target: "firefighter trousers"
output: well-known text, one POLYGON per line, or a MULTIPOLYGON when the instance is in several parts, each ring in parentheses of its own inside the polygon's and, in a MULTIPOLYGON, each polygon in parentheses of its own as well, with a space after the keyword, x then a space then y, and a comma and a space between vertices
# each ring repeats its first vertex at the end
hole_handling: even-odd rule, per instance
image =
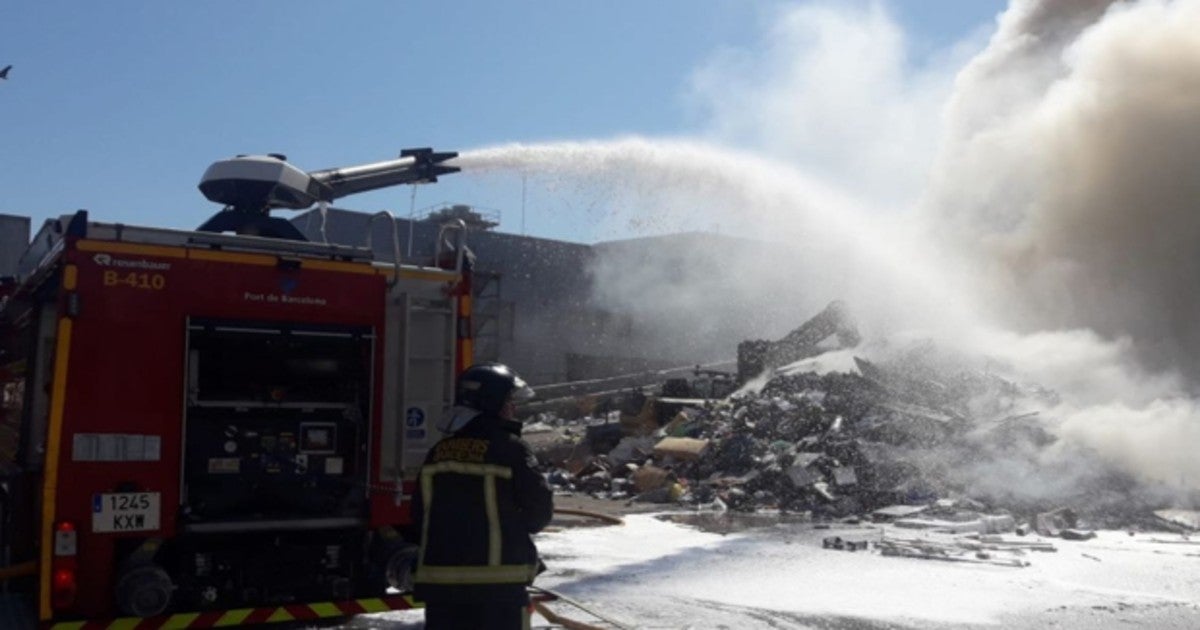
POLYGON ((425 608, 425 630, 528 630, 530 626, 530 615, 528 607, 520 604, 498 603, 443 603, 427 602, 425 608))

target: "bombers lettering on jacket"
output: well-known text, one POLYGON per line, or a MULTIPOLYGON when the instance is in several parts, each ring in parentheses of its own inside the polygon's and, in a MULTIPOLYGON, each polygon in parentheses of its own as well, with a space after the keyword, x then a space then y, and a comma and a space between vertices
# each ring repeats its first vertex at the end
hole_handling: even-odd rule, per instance
POLYGON ((553 510, 552 494, 543 476, 536 469, 537 459, 519 436, 521 424, 482 413, 451 437, 441 440, 431 449, 422 468, 414 501, 414 523, 421 528, 421 547, 415 579, 415 597, 425 601, 498 602, 529 603, 525 587, 532 583, 540 562, 531 536, 549 524, 553 510))

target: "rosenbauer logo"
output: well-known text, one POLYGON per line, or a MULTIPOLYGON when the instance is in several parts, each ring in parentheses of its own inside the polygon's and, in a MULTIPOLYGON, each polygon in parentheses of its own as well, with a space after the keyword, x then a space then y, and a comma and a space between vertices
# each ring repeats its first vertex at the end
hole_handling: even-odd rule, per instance
POLYGON ((170 270, 170 263, 152 261, 144 259, 127 259, 115 258, 108 254, 102 253, 98 253, 93 256, 93 262, 99 266, 127 269, 136 269, 160 271, 170 270))

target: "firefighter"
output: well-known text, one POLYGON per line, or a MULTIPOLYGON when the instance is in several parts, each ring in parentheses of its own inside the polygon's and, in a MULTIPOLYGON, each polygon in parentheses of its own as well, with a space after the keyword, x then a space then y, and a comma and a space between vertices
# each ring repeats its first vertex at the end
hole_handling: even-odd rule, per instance
POLYGON ((536 459, 528 445, 520 439, 521 424, 515 419, 516 404, 533 396, 533 391, 509 367, 494 362, 472 365, 459 377, 455 408, 441 429, 451 435, 438 442, 430 451, 421 470, 414 506, 414 524, 422 529, 414 595, 425 602, 427 630, 517 629, 529 627, 527 589, 541 566, 531 536, 549 524, 553 509, 552 494, 544 478, 536 469, 536 459))

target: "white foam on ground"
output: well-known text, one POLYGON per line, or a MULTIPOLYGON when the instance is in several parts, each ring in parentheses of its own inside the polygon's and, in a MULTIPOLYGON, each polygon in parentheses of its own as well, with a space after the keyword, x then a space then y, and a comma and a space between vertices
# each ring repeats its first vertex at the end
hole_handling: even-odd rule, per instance
MULTIPOLYGON (((849 539, 878 538, 880 530, 864 528, 816 530, 805 524, 785 525, 726 535, 708 533, 646 515, 631 515, 624 526, 570 529, 539 535, 536 541, 549 567, 536 584, 563 593, 599 613, 632 628, 733 628, 922 628, 1009 627, 1112 628, 1137 625, 1174 628, 1200 627, 1200 546, 1175 535, 1100 532, 1097 539, 1082 542, 1008 536, 1009 540, 1053 542, 1057 552, 1025 554, 1030 566, 1019 568, 879 556, 878 551, 838 551, 821 548, 820 539, 834 534, 849 539)), ((423 625, 419 610, 360 616, 347 625, 352 628, 420 629, 423 625)), ((550 605, 560 615, 607 627, 586 613, 561 602, 550 605)), ((911 538, 925 534, 892 528, 889 536, 911 538)), ((534 628, 548 623, 535 615, 534 628)))
MULTIPOLYGON (((1033 619, 1042 625, 1053 608, 1179 605, 1194 619, 1200 619, 1200 575, 1195 570, 1198 547, 1149 543, 1150 535, 1103 531, 1097 540, 1078 542, 1054 540, 1059 552, 1026 554, 1032 565, 1022 568, 885 557, 877 553, 823 550, 819 539, 831 535, 878 538, 878 530, 812 530, 805 526, 784 526, 724 536, 701 532, 644 515, 634 515, 623 526, 558 532, 538 537, 550 569, 538 582, 587 603, 598 611, 641 627, 809 627, 820 619, 855 618, 915 626, 1010 625, 1014 618, 1033 619)), ((914 537, 911 529, 890 534, 914 537)))

